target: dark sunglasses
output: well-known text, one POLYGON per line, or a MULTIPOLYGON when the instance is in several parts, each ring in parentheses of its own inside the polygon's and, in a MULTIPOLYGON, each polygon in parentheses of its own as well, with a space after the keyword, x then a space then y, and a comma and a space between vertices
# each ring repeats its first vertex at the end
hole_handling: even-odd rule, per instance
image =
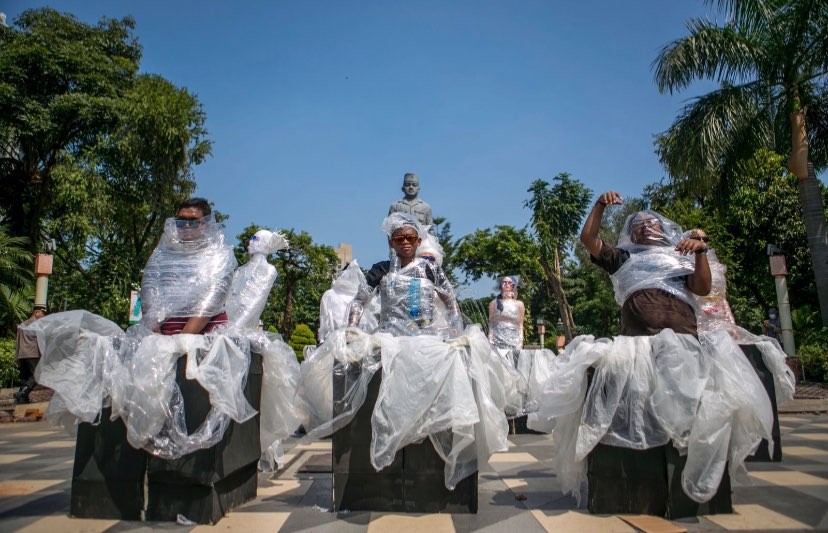
POLYGON ((709 242, 709 237, 705 236, 699 236, 695 237, 690 237, 691 239, 700 241, 705 243, 709 242))
POLYGON ((402 235, 396 236, 391 239, 395 244, 401 245, 404 243, 414 244, 418 241, 419 237, 417 235, 413 235, 409 234, 410 235, 402 235))
POLYGON ((203 221, 203 218, 195 219, 176 218, 175 219, 175 224, 177 228, 195 228, 201 225, 203 221))

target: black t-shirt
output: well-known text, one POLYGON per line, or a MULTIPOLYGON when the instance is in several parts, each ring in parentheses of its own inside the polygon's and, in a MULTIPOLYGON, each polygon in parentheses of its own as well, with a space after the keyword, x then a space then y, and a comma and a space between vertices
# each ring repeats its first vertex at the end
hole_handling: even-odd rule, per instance
MULTIPOLYGON (((654 335, 666 328, 672 329, 677 333, 697 335, 697 321, 694 309, 689 304, 672 294, 657 288, 645 288, 632 293, 622 305, 620 335, 636 336, 641 335, 654 335)), ((602 241, 602 247, 598 258, 591 257, 592 262, 604 269, 610 274, 614 274, 626 261, 630 255, 628 251, 614 247, 602 241)))

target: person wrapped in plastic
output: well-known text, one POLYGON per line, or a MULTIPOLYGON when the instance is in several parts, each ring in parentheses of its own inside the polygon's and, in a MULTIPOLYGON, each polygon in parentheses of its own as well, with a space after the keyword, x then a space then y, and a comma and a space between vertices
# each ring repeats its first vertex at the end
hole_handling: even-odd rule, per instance
MULTIPOLYGON (((323 294, 320 304, 320 323, 318 333, 318 341, 322 343, 329 332, 347 326, 349 308, 360 286, 364 285, 365 277, 357 261, 355 260, 350 262, 333 283, 331 288, 323 294)), ((374 331, 378 325, 373 306, 365 311, 358 326, 365 331, 374 331)))
POLYGON ((169 335, 177 333, 204 333, 228 321, 224 306, 237 263, 231 247, 224 242, 224 236, 219 225, 213 220, 209 203, 204 198, 192 198, 180 204, 175 217, 167 220, 161 240, 149 259, 144 271, 141 294, 142 308, 142 325, 151 331, 169 335))
POLYGON ((204 199, 187 200, 165 224, 164 233, 145 270, 143 293, 146 310, 142 321, 124 333, 115 323, 83 310, 58 313, 32 328, 44 353, 40 379, 56 392, 45 416, 72 429, 78 421, 96 424, 104 407, 111 407, 111 420, 121 417, 126 427, 126 438, 134 448, 141 448, 161 458, 174 459, 219 443, 231 421, 243 423, 257 414, 243 395, 251 359, 251 345, 263 356, 262 412, 261 425, 263 464, 270 465, 280 458, 279 440, 289 435, 298 422, 292 404, 299 372, 294 352, 284 342, 255 331, 258 316, 275 279, 275 272, 264 257, 285 243, 283 237, 262 231, 250 242, 251 261, 234 276, 235 258, 209 214, 209 206, 204 199), (184 402, 175 377, 179 357, 187 357, 186 376, 207 391, 212 409, 195 432, 187 432, 184 402), (224 311, 225 303, 231 316, 229 323, 224 311), (266 242, 261 246, 256 242, 260 237, 266 242))
POLYGON ((595 339, 590 336, 577 336, 552 363, 549 380, 535 393, 540 402, 538 412, 529 415, 528 427, 553 432, 553 460, 564 491, 580 496, 580 487, 586 480, 586 457, 595 468, 589 475, 598 482, 589 485, 590 510, 599 507, 599 512, 684 513, 695 504, 683 505, 683 496, 667 486, 642 485, 653 497, 627 492, 617 476, 610 482, 599 470, 613 469, 622 448, 634 453, 665 449, 660 464, 674 452, 684 464, 680 482, 683 492, 694 502, 709 502, 717 493, 727 463, 733 476, 744 472, 744 461, 764 439, 770 440, 773 415, 768 397, 752 368, 726 330, 698 336, 696 296, 708 295, 712 284, 705 241, 683 238, 680 226, 657 213, 646 210, 629 216, 614 247, 597 237, 605 206, 622 204, 621 196, 614 192, 601 194, 586 221, 580 237, 595 263, 610 272, 616 300, 621 307, 621 335, 612 339, 595 339), (592 378, 588 387, 587 371, 591 366, 592 378))
POLYGON ((330 332, 321 346, 303 362, 299 394, 304 426, 309 430, 307 439, 319 438, 345 427, 354 417, 364 402, 369 384, 377 370, 383 373, 371 419, 372 432, 370 462, 377 471, 390 464, 399 450, 428 437, 445 463, 445 486, 451 490, 462 480, 475 472, 479 461, 486 461, 492 452, 506 449, 507 426, 502 405, 491 398, 503 398, 503 391, 492 391, 488 367, 491 352, 487 340, 478 326, 471 326, 463 332, 459 311, 451 285, 437 263, 416 255, 426 231, 408 214, 393 213, 382 223, 392 254, 391 260, 375 264, 365 277, 367 282, 360 287, 349 311, 349 327, 330 332), (380 299, 380 318, 377 331, 368 334, 356 328, 366 306, 376 292, 380 299), (443 327, 435 318, 435 303, 439 300, 445 304, 448 316, 443 327), (333 379, 345 384, 337 397, 320 395, 318 391, 333 391, 333 379))
POLYGON ((518 350, 523 349, 524 332, 523 328, 525 309, 523 302, 517 299, 518 276, 504 276, 499 281, 500 294, 489 304, 489 340, 495 348, 518 350))

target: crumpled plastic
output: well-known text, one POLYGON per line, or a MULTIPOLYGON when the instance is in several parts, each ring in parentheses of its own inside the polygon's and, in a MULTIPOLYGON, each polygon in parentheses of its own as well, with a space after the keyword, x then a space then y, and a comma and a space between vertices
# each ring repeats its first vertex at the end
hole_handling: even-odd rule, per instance
POLYGON ((220 228, 209 215, 198 229, 200 235, 194 240, 186 240, 182 232, 175 224, 175 219, 171 218, 166 221, 163 236, 150 257, 144 270, 141 295, 142 309, 142 324, 151 331, 169 317, 214 316, 224 310, 225 301, 237 262, 230 246, 226 245, 220 228))
POLYGON ((726 266, 719 262, 714 250, 710 249, 708 253, 708 261, 711 273, 711 292, 704 296, 694 295, 698 303, 698 332, 708 332, 721 329, 734 331, 736 326, 735 320, 727 299, 726 266))
POLYGON ((616 302, 622 306, 627 298, 635 292, 647 288, 657 288, 675 296, 698 310, 698 302, 685 288, 685 277, 694 272, 695 257, 683 256, 671 247, 659 246, 651 246, 632 253, 629 258, 610 278, 613 284, 616 302))
MULTIPOLYGON (((323 294, 320 305, 320 323, 318 333, 318 338, 321 343, 329 332, 347 326, 349 307, 357 293, 359 287, 366 284, 365 277, 357 261, 353 260, 340 274, 338 278, 334 281, 331 288, 323 294)), ((378 303, 373 300, 367 304, 358 326, 365 331, 372 332, 377 328, 378 322, 376 316, 379 312, 378 303)))
MULTIPOLYGON (((42 353, 37 380, 55 390, 55 396, 47 411, 49 420, 72 427, 77 420, 96 424, 103 406, 112 405, 112 418, 120 417, 125 423, 129 444, 163 458, 173 459, 216 444, 221 439, 231 420, 241 423, 255 416, 256 412, 247 401, 243 392, 250 363, 251 336, 226 328, 220 333, 201 335, 182 334, 167 336, 154 334, 139 324, 125 333, 113 323, 86 311, 70 311, 51 315, 32 323, 42 353), (177 360, 182 356, 187 358, 186 377, 197 381, 210 395, 211 410, 199 428, 191 434, 186 429, 183 399, 175 381, 177 360)), ((263 461, 267 465, 282 460, 280 442, 296 428, 296 417, 290 417, 299 368, 291 348, 276 337, 253 334, 253 342, 264 357, 261 417, 263 461)))
POLYGON ((306 439, 315 439, 330 434, 347 425, 364 402, 368 385, 375 372, 383 369, 383 378, 372 418, 371 462, 378 471, 392 462, 396 453, 405 446, 428 437, 445 463, 445 485, 450 489, 473 472, 495 452, 506 450, 508 428, 502 406, 494 400, 487 359, 491 353, 488 341, 477 326, 469 326, 458 339, 448 341, 429 335, 394 337, 386 333, 368 334, 352 328, 332 332, 318 349, 302 363, 302 381, 299 388, 304 421, 311 425, 306 439), (337 372, 346 382, 344 394, 337 398, 335 409, 332 388, 333 376, 337 372))
POLYGON ((738 346, 725 330, 701 336, 701 340, 666 329, 654 336, 618 337, 611 340, 580 336, 573 339, 562 355, 553 360, 550 379, 532 392, 539 398, 538 412, 529 414, 527 425, 533 429, 553 432, 552 463, 564 490, 580 498, 580 485, 586 481, 585 458, 598 442, 634 449, 644 449, 672 442, 681 454, 686 451, 688 458, 682 481, 685 492, 695 501, 704 502, 713 497, 721 479, 725 462, 729 461, 734 475, 744 470, 744 458, 754 451, 763 438, 770 441, 773 416, 767 394, 738 346), (595 369, 591 385, 587 390, 586 369, 591 366, 595 369))

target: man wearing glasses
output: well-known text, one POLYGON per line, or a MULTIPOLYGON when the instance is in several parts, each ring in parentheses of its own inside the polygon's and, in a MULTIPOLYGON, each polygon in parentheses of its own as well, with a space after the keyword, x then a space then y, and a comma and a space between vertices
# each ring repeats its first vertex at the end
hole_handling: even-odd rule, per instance
POLYGON ((610 245, 599 238, 601 219, 607 205, 622 205, 622 197, 616 192, 610 191, 600 195, 586 221, 580 236, 581 241, 590 253, 592 261, 611 274, 618 303, 622 306, 620 335, 654 335, 663 329, 670 328, 677 333, 697 334, 697 322, 692 297, 688 292, 701 296, 707 295, 711 288, 711 273, 707 257, 707 236, 681 239, 681 229, 671 221, 651 211, 642 211, 629 217, 619 238, 618 246, 610 245), (688 255, 694 258, 692 262, 683 258, 688 255))
POLYGON ((388 236, 388 243, 392 253, 392 260, 374 264, 366 275, 367 286, 360 289, 351 305, 349 313, 349 326, 357 326, 362 315, 363 308, 370 300, 375 290, 379 290, 381 307, 379 329, 397 335, 443 334, 458 335, 462 329, 462 323, 453 288, 439 265, 416 255, 426 231, 412 215, 397 212, 384 219, 383 228, 388 236), (448 324, 439 324, 436 320, 435 310, 438 299, 444 303, 448 311, 448 324))
POLYGON ((167 219, 161 239, 145 267, 142 285, 142 324, 152 331, 167 335, 182 333, 199 334, 209 332, 217 326, 227 322, 227 316, 224 310, 225 302, 237 263, 231 247, 225 243, 221 228, 214 222, 209 202, 202 198, 192 198, 183 202, 179 207, 174 218, 167 219))

